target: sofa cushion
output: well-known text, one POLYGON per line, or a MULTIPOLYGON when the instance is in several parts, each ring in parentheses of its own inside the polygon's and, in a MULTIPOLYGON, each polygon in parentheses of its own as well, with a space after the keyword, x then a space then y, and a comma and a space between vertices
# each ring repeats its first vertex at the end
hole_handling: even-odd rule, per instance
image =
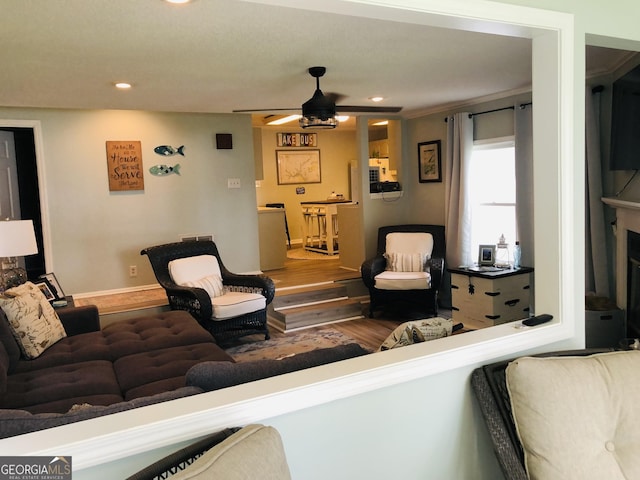
POLYGON ((232 358, 216 344, 209 342, 150 351, 126 356, 115 361, 113 365, 121 389, 124 394, 125 399, 129 400, 138 396, 160 393, 168 388, 176 388, 185 386, 185 376, 188 370, 196 364, 204 361, 223 362, 233 362, 232 358), (144 390, 141 386, 147 386, 144 390))
POLYGON ((197 255, 199 256, 187 257, 173 260, 168 263, 169 274, 174 282, 179 285, 187 286, 187 282, 197 281, 210 275, 217 275, 221 277, 221 271, 216 257, 212 255, 197 255))
POLYGON ((123 401, 111 361, 97 360, 53 367, 32 372, 17 373, 8 377, 6 392, 0 396, 0 407, 14 409, 19 408, 34 413, 48 412, 61 413, 67 412, 74 404, 85 403, 104 405, 123 401))
POLYGON ((190 386, 196 386, 206 391, 211 391, 300 370, 343 360, 367 354, 370 352, 355 343, 333 347, 318 349, 277 360, 264 360, 236 363, 223 363, 201 362, 192 367, 187 373, 186 384, 190 386))
POLYGON ((27 358, 35 358, 42 354, 45 350, 66 335, 64 328, 53 308, 39 288, 29 281, 23 284, 5 291, 0 298, 0 306, 5 313, 9 322, 10 327, 23 354, 27 358))
POLYGON ((10 326, 7 318, 2 309, 0 309, 0 340, 8 356, 9 364, 8 369, 8 373, 11 373, 20 359, 21 353, 10 326))
POLYGON ((222 320, 235 317, 249 313, 258 311, 266 308, 266 298, 262 294, 256 293, 230 291, 219 297, 212 298, 213 320, 222 320))
POLYGON ((586 357, 553 357, 539 358, 525 357, 514 361, 506 368, 506 379, 515 423, 525 454, 525 464, 530 477, 542 479, 619 479, 640 478, 640 458, 637 454, 637 448, 640 443, 640 416, 637 411, 640 394, 640 351, 629 351, 599 354, 586 357))
POLYGON ((115 322, 104 327, 102 334, 114 360, 132 354, 185 345, 204 343, 215 343, 213 336, 198 323, 188 312, 180 310, 174 310, 153 315, 149 315, 115 322))
POLYGON ((206 452, 188 467, 174 474, 171 478, 177 480, 203 480, 214 479, 237 480, 254 479, 277 480, 290 480, 291 476, 281 438, 277 430, 272 427, 261 425, 248 425, 232 435, 206 452))
POLYGON ((425 271, 419 272, 399 272, 387 270, 382 272, 374 277, 375 288, 382 290, 421 290, 431 288, 431 278, 430 273, 425 271))
POLYGON ((185 387, 178 390, 124 402, 112 403, 106 406, 93 404, 80 409, 71 409, 64 413, 45 413, 33 414, 24 410, 10 409, 0 409, 0 439, 41 430, 98 417, 171 400, 202 393, 201 389, 194 387, 185 387))
POLYGON ((14 373, 34 371, 61 365, 65 365, 94 360, 112 360, 112 355, 106 340, 101 332, 93 332, 64 338, 48 348, 46 352, 34 359, 24 359, 18 362, 14 369, 14 373))

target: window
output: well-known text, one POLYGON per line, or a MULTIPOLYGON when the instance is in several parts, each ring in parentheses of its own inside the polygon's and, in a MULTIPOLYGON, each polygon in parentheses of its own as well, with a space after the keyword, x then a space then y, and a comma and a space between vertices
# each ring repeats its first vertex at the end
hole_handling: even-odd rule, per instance
POLYGON ((499 239, 503 234, 512 252, 516 239, 516 218, 515 214, 516 194, 515 167, 515 150, 513 138, 501 138, 485 141, 475 142, 470 167, 471 184, 469 188, 469 197, 471 204, 471 245, 473 258, 481 244, 497 244, 499 239))

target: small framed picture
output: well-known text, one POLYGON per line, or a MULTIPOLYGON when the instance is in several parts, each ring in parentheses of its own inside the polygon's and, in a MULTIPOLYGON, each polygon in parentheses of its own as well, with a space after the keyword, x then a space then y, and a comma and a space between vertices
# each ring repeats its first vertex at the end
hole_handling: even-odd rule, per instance
POLYGON ((436 140, 432 141, 418 143, 419 183, 435 182, 442 182, 441 165, 441 140, 436 140))
POLYGON ((490 266, 494 265, 495 261, 495 253, 496 245, 479 245, 479 253, 478 264, 481 266, 490 266))
POLYGON ((39 276, 41 277, 38 278, 46 280, 51 288, 51 290, 55 297, 55 300, 60 300, 65 299, 65 295, 63 290, 54 273, 52 271, 51 273, 47 273, 39 276))
POLYGON ((41 290, 45 297, 49 302, 56 300, 56 297, 53 291, 53 288, 47 280, 43 278, 39 278, 34 281, 34 284, 41 290))

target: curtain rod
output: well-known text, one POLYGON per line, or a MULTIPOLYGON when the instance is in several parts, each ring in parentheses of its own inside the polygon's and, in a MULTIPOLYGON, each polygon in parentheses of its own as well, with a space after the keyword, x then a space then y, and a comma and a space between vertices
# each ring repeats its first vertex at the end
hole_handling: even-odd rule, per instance
MULTIPOLYGON (((515 110, 515 106, 507 106, 509 107, 504 107, 476 113, 471 113, 469 114, 469 118, 473 118, 475 116, 507 110, 515 110)), ((523 103, 518 106, 518 108, 523 109, 527 106, 532 104, 532 102, 526 102, 528 103, 523 103)), ((448 117, 445 117, 444 121, 448 123, 448 117)))

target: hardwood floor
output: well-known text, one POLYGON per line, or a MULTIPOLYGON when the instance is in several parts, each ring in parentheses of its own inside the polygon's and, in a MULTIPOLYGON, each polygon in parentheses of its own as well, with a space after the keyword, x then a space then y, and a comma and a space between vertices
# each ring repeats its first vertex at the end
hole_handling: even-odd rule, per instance
POLYGON ((275 270, 270 270, 265 272, 266 275, 273 279, 276 284, 276 289, 333 281, 356 279, 360 278, 360 273, 356 271, 345 269, 341 267, 339 258, 331 258, 315 260, 311 259, 307 260, 286 258, 284 268, 275 270))

